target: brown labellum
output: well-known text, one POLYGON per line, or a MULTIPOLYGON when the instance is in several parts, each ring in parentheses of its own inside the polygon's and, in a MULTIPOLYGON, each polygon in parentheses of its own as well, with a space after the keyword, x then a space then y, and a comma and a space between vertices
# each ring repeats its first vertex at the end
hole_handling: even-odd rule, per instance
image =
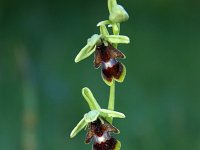
POLYGON ((94 60, 94 64, 95 68, 99 68, 101 65, 102 69, 102 76, 106 81, 111 82, 112 82, 113 78, 119 80, 124 71, 124 67, 121 63, 117 61, 117 58, 125 58, 125 56, 122 52, 117 49, 116 49, 110 44, 107 45, 109 46, 106 46, 103 44, 99 46, 97 46, 95 53, 94 60))
POLYGON ((102 119, 102 121, 99 119, 89 124, 88 129, 88 131, 86 137, 86 143, 90 143, 91 139, 93 142, 93 150, 114 150, 117 143, 117 140, 110 135, 111 132, 115 133, 119 133, 119 130, 110 124, 105 120, 102 119))

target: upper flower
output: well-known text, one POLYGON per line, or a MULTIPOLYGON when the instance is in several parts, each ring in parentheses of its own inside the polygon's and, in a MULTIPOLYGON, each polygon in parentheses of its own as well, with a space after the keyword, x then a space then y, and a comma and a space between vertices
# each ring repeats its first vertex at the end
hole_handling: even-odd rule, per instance
POLYGON ((123 82, 124 79, 126 74, 126 70, 125 66, 121 63, 117 61, 117 58, 125 58, 125 55, 120 51, 119 50, 114 48, 109 42, 107 46, 104 44, 97 46, 95 53, 94 60, 94 64, 95 68, 99 68, 99 66, 101 66, 102 72, 101 72, 103 80, 109 85, 111 85, 113 84, 113 80, 115 80, 119 82, 123 82))
POLYGON ((117 61, 117 58, 125 58, 125 55, 120 51, 113 46, 114 44, 123 43, 128 43, 130 42, 128 37, 127 36, 119 35, 108 35, 107 30, 104 25, 100 24, 101 30, 103 34, 99 35, 95 34, 89 39, 88 40, 87 44, 78 54, 75 59, 75 62, 78 62, 88 57, 95 52, 94 61, 94 65, 97 69, 100 65, 102 68, 102 75, 104 82, 110 86, 111 84, 112 86, 113 80, 115 80, 119 82, 123 82, 124 79, 126 74, 126 69, 124 65, 117 61))

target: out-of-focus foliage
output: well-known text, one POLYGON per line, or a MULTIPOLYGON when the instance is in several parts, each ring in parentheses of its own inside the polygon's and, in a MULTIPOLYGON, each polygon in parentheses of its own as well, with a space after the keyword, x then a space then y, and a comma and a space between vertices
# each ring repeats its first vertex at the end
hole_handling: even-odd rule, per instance
MULTIPOLYGON (((86 44, 86 40, 92 35, 99 32, 95 25, 100 20, 108 19, 107 0, 90 0, 46 1, 0 0, 0 7, 0 149, 5 150, 86 150, 91 149, 91 145, 84 145, 85 133, 81 132, 75 139, 71 140, 68 135, 74 126, 89 109, 81 94, 81 89, 85 86, 89 87, 93 92, 101 106, 106 108, 109 88, 101 81, 100 70, 93 70, 92 57, 78 64, 74 64, 74 58, 81 48, 86 44)), ((128 35, 131 39, 131 45, 120 45, 119 49, 126 54, 127 59, 123 61, 127 68, 127 75, 124 84, 117 84, 116 110, 124 113, 128 117, 123 120, 114 120, 114 125, 122 131, 118 138, 121 142, 123 150, 200 150, 200 144, 200 30, 199 1, 193 0, 188 1, 174 0, 153 0, 147 1, 135 0, 123 1, 123 5, 130 15, 130 20, 122 25, 122 34, 128 35)))

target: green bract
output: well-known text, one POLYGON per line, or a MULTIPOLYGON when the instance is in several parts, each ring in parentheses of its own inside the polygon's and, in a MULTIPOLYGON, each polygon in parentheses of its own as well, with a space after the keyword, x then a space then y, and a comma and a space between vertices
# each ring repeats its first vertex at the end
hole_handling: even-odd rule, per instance
POLYGON ((89 39, 88 38, 87 45, 84 47, 83 47, 76 57, 75 60, 76 63, 90 56, 96 49, 96 44, 101 41, 99 41, 101 37, 101 35, 95 34, 89 39))
POLYGON ((90 111, 84 115, 84 116, 81 120, 72 131, 70 135, 71 138, 75 137, 78 133, 79 132, 87 126, 89 122, 90 123, 93 122, 97 120, 97 118, 125 118, 125 116, 124 114, 119 112, 106 109, 101 109, 100 107, 89 88, 86 87, 82 89, 82 93, 89 106, 91 110, 92 111, 90 111))

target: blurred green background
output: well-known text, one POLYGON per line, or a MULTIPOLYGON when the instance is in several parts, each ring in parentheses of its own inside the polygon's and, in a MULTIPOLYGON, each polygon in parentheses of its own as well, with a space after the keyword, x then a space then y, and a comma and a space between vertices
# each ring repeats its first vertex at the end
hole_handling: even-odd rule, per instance
MULTIPOLYGON (((93 69, 92 57, 78 64, 74 64, 74 58, 81 48, 86 44, 86 40, 93 34, 100 32, 96 26, 97 22, 108 18, 107 0, 87 0, 50 1, 38 0, 33 1, 17 0, 0 0, 0 150, 86 150, 91 149, 91 145, 84 145, 85 132, 81 132, 77 137, 71 140, 69 134, 76 124, 89 109, 81 94, 81 89, 86 86, 90 88, 102 107, 106 107, 109 93, 109 88, 101 81, 100 70, 93 69)), ((121 34, 128 35, 132 42, 128 45, 120 45, 119 49, 126 53, 127 59, 121 61, 127 66, 127 75, 124 84, 117 84, 116 91, 116 110, 124 112, 128 118, 123 120, 115 119, 114 124, 121 130, 121 134, 116 136, 122 143, 122 150, 200 150, 200 24, 200 1, 194 0, 155 0, 145 1, 141 0, 125 1, 117 1, 124 6, 129 13, 131 19, 122 25, 121 34)))

